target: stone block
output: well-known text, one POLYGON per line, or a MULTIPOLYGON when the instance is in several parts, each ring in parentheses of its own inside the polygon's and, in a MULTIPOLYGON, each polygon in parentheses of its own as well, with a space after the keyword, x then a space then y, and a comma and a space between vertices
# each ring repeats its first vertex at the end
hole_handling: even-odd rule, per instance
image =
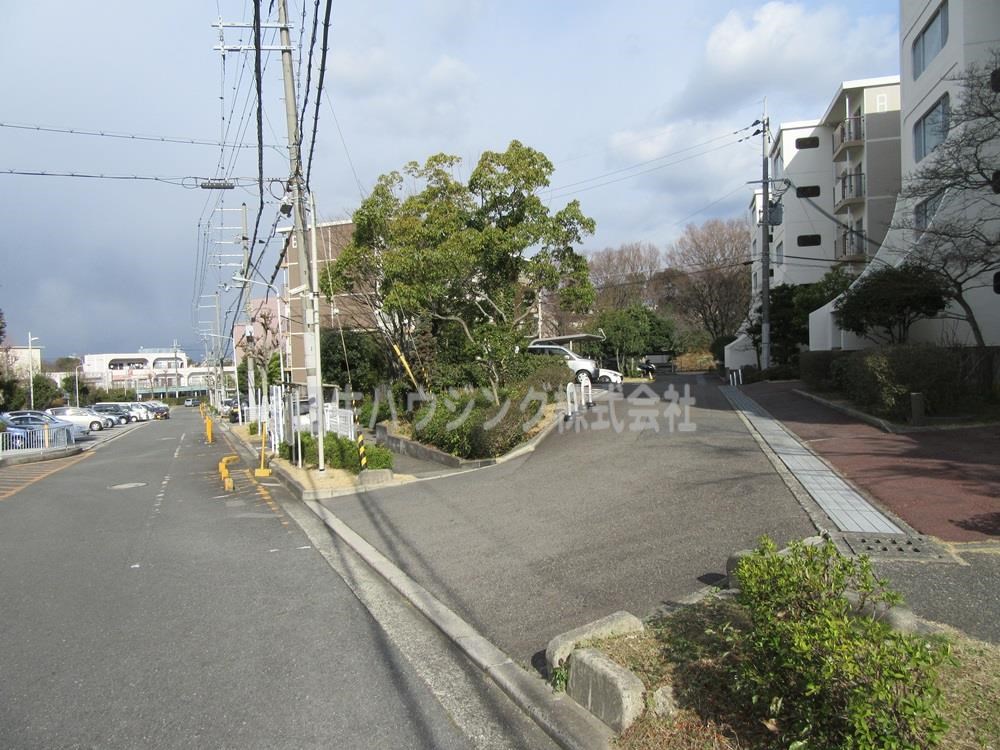
POLYGON ((578 649, 573 652, 567 686, 567 694, 619 735, 629 728, 634 721, 641 715, 644 708, 644 685, 632 672, 617 664, 600 651, 593 649, 578 649))

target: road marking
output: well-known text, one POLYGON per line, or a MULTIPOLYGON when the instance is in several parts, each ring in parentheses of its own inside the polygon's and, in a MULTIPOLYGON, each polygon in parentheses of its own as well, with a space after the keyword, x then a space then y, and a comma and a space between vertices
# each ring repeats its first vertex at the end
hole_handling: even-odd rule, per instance
POLYGON ((61 459, 0 467, 0 500, 5 500, 32 485, 51 475, 76 464, 93 454, 86 452, 79 455, 61 459))

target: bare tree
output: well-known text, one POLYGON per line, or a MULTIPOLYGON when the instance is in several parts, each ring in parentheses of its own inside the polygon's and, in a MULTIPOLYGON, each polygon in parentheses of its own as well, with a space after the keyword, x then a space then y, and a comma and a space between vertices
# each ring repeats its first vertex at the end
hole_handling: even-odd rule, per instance
POLYGON ((943 131, 935 134, 943 139, 934 150, 905 181, 902 197, 912 202, 913 210, 904 212, 893 227, 909 232, 914 244, 907 257, 908 262, 916 263, 935 273, 945 285, 958 310, 951 315, 967 322, 978 346, 985 346, 985 340, 969 296, 974 289, 993 284, 992 275, 1000 270, 1000 107, 1000 80, 1000 50, 994 50, 984 65, 973 64, 953 79, 960 84, 958 101, 951 107, 943 131))
POLYGON ((662 266, 662 254, 656 246, 650 243, 633 242, 622 244, 618 249, 608 248, 595 252, 588 259, 591 281, 597 292, 595 306, 596 310, 625 309, 635 304, 653 307, 656 301, 651 282, 662 266))
POLYGON ((734 334, 745 319, 751 302, 750 274, 748 265, 750 238, 750 229, 744 220, 731 219, 727 220, 709 220, 700 226, 688 225, 681 236, 667 252, 670 267, 671 301, 677 313, 704 329, 713 340, 734 334))

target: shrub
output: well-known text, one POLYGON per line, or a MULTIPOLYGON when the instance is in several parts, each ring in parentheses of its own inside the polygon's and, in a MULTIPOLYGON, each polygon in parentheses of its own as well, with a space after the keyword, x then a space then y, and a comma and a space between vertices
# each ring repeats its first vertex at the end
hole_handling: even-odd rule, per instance
POLYGON ((778 552, 773 542, 765 538, 758 549, 741 561, 736 573, 740 583, 740 602, 747 608, 751 623, 748 633, 730 637, 735 657, 735 687, 750 711, 775 731, 788 748, 845 748, 912 749, 930 747, 946 728, 938 708, 939 692, 935 685, 937 668, 948 656, 947 643, 897 633, 870 617, 853 613, 844 593, 849 590, 858 592, 864 602, 886 607, 900 600, 874 574, 868 558, 843 558, 829 540, 821 545, 793 544, 786 555, 778 552))
POLYGON ((736 340, 737 336, 727 335, 714 338, 709 346, 709 350, 716 361, 724 361, 725 357, 725 347, 732 342, 736 340))
POLYGON ((852 352, 839 350, 829 351, 802 351, 799 356, 799 375, 803 382, 810 387, 819 390, 836 390, 834 371, 836 367, 843 366, 843 362, 852 352))
POLYGON ((938 412, 957 401, 962 391, 960 380, 960 364, 957 357, 949 350, 929 345, 900 345, 877 349, 852 352, 843 371, 843 390, 861 407, 893 419, 905 419, 910 411, 910 392, 924 393, 927 413, 938 412))
POLYGON ((258 422, 254 421, 250 421, 248 424, 248 434, 252 436, 257 435, 259 431, 259 426, 258 422))
POLYGON ((414 437, 424 443, 432 445, 459 457, 472 459, 495 457, 508 452, 524 439, 524 426, 532 420, 537 410, 552 400, 553 394, 561 391, 572 375, 561 359, 538 367, 514 387, 499 394, 501 403, 498 407, 483 390, 435 395, 435 400, 423 404, 413 416, 414 437))

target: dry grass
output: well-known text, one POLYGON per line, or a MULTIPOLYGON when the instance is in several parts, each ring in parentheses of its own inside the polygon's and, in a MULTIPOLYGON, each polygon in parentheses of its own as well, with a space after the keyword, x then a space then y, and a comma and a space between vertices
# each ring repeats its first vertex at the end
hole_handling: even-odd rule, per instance
MULTIPOLYGON (((633 671, 647 687, 647 696, 662 685, 671 684, 681 711, 674 719, 660 719, 648 710, 616 744, 623 750, 774 750, 779 747, 768 728, 739 711, 740 704, 729 690, 731 661, 723 631, 727 626, 739 631, 747 626, 743 609, 732 600, 709 599, 648 623, 646 631, 592 643, 619 664, 633 671)), ((1000 750, 1000 646, 971 640, 958 632, 949 633, 956 662, 942 667, 939 680, 943 701, 942 712, 951 726, 938 746, 942 750, 1000 750)))

